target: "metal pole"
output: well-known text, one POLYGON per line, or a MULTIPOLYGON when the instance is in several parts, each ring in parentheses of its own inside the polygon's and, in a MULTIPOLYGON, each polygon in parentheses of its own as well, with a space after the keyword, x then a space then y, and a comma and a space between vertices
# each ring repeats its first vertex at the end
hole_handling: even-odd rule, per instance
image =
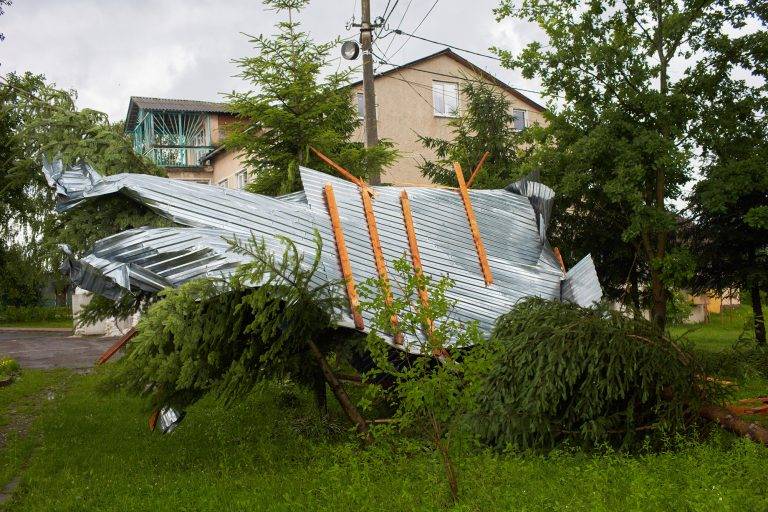
MULTIPOLYGON (((363 86, 365 109, 365 145, 369 148, 377 145, 378 141, 374 79, 372 47, 372 32, 373 28, 370 19, 370 0, 361 0, 362 15, 360 31, 360 40, 362 52, 363 72, 363 86)), ((376 185, 381 184, 381 179, 379 173, 377 172, 370 175, 369 180, 371 184, 376 185)))

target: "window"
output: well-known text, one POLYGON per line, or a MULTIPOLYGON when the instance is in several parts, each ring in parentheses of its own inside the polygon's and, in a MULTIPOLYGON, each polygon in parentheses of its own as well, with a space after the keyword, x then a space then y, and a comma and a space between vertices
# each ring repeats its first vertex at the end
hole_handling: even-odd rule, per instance
POLYGON ((229 187, 228 180, 227 178, 224 179, 219 181, 218 184, 219 187, 227 188, 229 187))
POLYGON ((237 188, 242 190, 243 188, 244 190, 246 183, 247 185, 247 172, 246 170, 242 170, 238 172, 237 171, 236 176, 237 188))
POLYGON ((357 96, 357 110, 358 118, 360 119, 364 119, 365 115, 365 105, 364 94, 362 93, 357 93, 356 98, 357 96))
POLYGON ((527 124, 526 111, 521 109, 513 109, 514 123, 514 127, 516 131, 521 131, 525 129, 527 124))
POLYGON ((433 103, 435 116, 456 117, 458 114, 458 98, 458 84, 456 83, 433 81, 433 103))

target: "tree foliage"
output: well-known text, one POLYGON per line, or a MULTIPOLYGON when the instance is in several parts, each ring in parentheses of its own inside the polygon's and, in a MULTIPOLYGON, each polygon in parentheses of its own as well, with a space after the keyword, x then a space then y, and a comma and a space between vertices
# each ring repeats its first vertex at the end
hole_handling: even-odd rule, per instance
POLYGON ((573 304, 548 301, 538 298, 527 298, 497 320, 489 350, 489 367, 475 385, 476 408, 470 421, 484 443, 503 449, 511 446, 521 449, 547 449, 566 439, 578 445, 590 448, 605 443, 627 449, 634 447, 650 432, 673 433, 688 428, 702 401, 716 401, 723 395, 719 384, 698 378, 700 370, 689 351, 665 337, 648 321, 632 319, 611 310, 605 305, 595 308, 582 308, 573 304))
POLYGON ((299 30, 300 24, 294 18, 307 4, 309 0, 265 0, 265 4, 279 12, 287 12, 288 20, 277 24, 278 33, 271 37, 260 35, 250 40, 257 50, 257 55, 236 60, 242 78, 252 84, 254 90, 229 94, 230 107, 240 121, 230 127, 225 144, 228 148, 239 152, 254 176, 248 190, 256 193, 274 195, 300 190, 298 166, 308 166, 322 170, 330 170, 308 149, 311 145, 322 151, 357 176, 364 177, 391 164, 396 156, 391 143, 384 141, 374 148, 364 148, 362 144, 348 141, 359 124, 356 110, 351 101, 350 71, 336 71, 323 76, 323 71, 330 64, 329 53, 338 46, 338 39, 323 44, 314 42, 308 33, 299 30))
MULTIPOLYGON (((678 214, 671 201, 679 199, 692 174, 692 157, 697 145, 693 125, 708 113, 697 103, 708 86, 707 77, 698 74, 697 60, 721 52, 711 41, 730 37, 752 16, 749 9, 739 9, 736 1, 724 0, 703 3, 693 0, 662 2, 647 0, 592 0, 586 3, 525 0, 518 6, 510 0, 503 0, 496 12, 500 19, 512 16, 538 24, 549 41, 529 43, 519 54, 498 50, 507 66, 520 68, 525 78, 539 78, 546 96, 562 101, 562 107, 553 106, 549 129, 541 131, 530 166, 542 169, 544 178, 574 204, 562 204, 557 211, 573 212, 580 217, 568 234, 574 240, 601 241, 580 230, 602 231, 606 246, 583 247, 596 255, 626 244, 618 256, 626 274, 647 272, 652 294, 652 317, 657 326, 665 325, 668 288, 691 270, 681 269, 682 253, 673 246, 678 214), (633 269, 634 253, 644 267, 633 269)), ((720 61, 726 72, 733 73, 737 59, 730 55, 720 61)))
POLYGON ((254 386, 268 378, 288 377, 300 383, 312 383, 317 367, 306 349, 309 338, 326 348, 339 341, 332 324, 339 306, 334 282, 317 285, 314 280, 320 261, 321 243, 318 236, 314 262, 307 262, 290 239, 283 239, 286 251, 277 259, 264 242, 253 238, 246 243, 231 241, 232 249, 249 257, 251 261, 240 265, 233 276, 228 280, 198 279, 160 293, 159 300, 150 306, 137 327, 139 333, 129 345, 125 357, 116 363, 110 380, 113 384, 148 398, 156 406, 170 404, 185 406, 210 393, 227 402, 244 397, 254 386))
POLYGON ((483 81, 467 79, 462 85, 461 91, 466 100, 460 116, 452 119, 447 123, 452 132, 452 138, 448 140, 419 135, 419 140, 426 148, 434 151, 437 157, 436 161, 424 161, 418 165, 421 173, 426 177, 437 183, 452 186, 458 185, 453 165, 454 161, 460 163, 467 179, 486 151, 490 153, 473 184, 473 188, 503 188, 520 178, 520 156, 524 150, 520 145, 521 139, 520 133, 515 130, 515 120, 510 103, 505 96, 483 81))

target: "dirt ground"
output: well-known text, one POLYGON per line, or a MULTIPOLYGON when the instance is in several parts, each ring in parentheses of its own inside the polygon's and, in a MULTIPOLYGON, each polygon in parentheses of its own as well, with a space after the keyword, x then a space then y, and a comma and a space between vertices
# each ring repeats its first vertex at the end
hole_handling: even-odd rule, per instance
POLYGON ((83 369, 92 367, 99 356, 114 343, 117 338, 96 336, 82 337, 73 337, 67 332, 35 330, 1 330, 0 335, 0 355, 14 358, 23 368, 34 369, 41 369, 62 368, 83 369))

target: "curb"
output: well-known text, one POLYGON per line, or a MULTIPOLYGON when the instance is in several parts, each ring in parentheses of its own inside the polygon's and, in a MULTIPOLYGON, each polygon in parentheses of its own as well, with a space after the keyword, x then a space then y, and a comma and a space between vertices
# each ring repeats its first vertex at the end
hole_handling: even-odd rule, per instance
POLYGON ((52 332, 73 333, 73 328, 58 328, 52 327, 48 328, 44 327, 0 327, 0 332, 11 332, 15 331, 18 332, 52 332))

